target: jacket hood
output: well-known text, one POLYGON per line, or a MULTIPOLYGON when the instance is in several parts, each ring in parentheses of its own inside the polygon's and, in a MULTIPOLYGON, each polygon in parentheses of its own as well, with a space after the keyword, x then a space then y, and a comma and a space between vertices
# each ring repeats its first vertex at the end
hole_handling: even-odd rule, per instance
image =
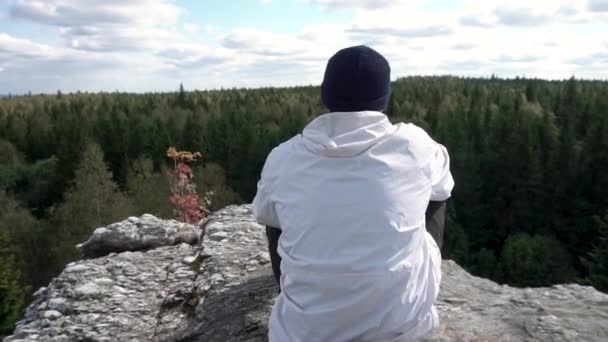
POLYGON ((375 145, 387 135, 394 133, 395 129, 394 125, 390 122, 385 114, 375 111, 363 111, 359 112, 334 112, 321 115, 309 123, 305 128, 302 133, 303 140, 306 147, 314 153, 330 157, 340 157, 344 158, 353 157, 365 151, 375 145))

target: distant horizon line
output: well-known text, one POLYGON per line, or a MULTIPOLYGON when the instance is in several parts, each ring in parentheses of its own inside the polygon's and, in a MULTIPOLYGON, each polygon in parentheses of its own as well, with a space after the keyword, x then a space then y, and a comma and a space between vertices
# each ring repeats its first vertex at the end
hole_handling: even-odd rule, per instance
MULTIPOLYGON (((580 78, 573 75, 567 78, 546 78, 522 76, 504 77, 493 74, 489 76, 471 76, 447 74, 441 75, 413 75, 401 76, 390 82, 393 83, 401 80, 415 78, 452 78, 472 80, 488 80, 511 81, 517 81, 528 80, 550 82, 563 82, 573 79, 583 82, 608 82, 607 78, 580 78)), ((53 96, 58 94, 67 95, 90 94, 134 94, 139 95, 154 94, 175 93, 180 91, 180 88, 185 82, 180 82, 177 88, 162 90, 134 91, 121 90, 117 89, 113 90, 99 90, 93 91, 85 90, 65 91, 60 89, 48 92, 34 92, 30 91, 23 93, 12 92, 4 93, 0 93, 0 99, 11 97, 46 96, 53 96)), ((184 92, 214 92, 223 91, 246 90, 281 89, 313 88, 322 86, 321 84, 315 85, 313 84, 303 85, 279 86, 274 86, 270 85, 264 86, 240 86, 198 89, 198 88, 189 89, 184 85, 184 92)))

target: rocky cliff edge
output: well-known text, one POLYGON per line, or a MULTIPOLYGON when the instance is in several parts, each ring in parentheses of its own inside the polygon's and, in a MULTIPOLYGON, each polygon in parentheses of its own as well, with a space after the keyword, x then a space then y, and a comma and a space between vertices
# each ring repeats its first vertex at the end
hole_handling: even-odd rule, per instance
MULTIPOLYGON (((248 205, 228 207, 213 214, 198 227, 173 221, 161 220, 149 215, 134 217, 96 230, 89 240, 78 246, 86 259, 71 263, 48 286, 37 291, 24 319, 18 323, 13 335, 5 338, 5 342, 34 341, 266 341, 268 316, 277 292, 270 268, 262 226, 254 222, 248 205), (204 230, 204 240, 198 241, 204 230)), ((517 289, 470 275, 455 263, 447 260, 443 262, 443 279, 438 305, 442 326, 429 341, 608 341, 608 296, 590 287, 571 284, 542 288, 517 289)))

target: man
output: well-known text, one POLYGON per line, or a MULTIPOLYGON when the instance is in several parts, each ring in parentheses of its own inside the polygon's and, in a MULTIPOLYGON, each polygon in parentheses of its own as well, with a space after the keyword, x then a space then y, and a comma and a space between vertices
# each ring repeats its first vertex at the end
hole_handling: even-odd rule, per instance
POLYGON ((328 62, 321 90, 322 101, 331 112, 321 115, 308 124, 301 134, 275 148, 267 158, 252 206, 253 213, 259 223, 273 228, 268 228, 271 255, 274 247, 281 257, 280 268, 275 264, 281 291, 271 315, 269 325, 269 339, 276 342, 349 341, 414 341, 430 334, 439 323, 434 304, 439 290, 441 257, 439 248, 425 228, 425 214, 442 213, 443 202, 449 198, 454 184, 449 169, 449 158, 446 149, 431 139, 425 131, 412 124, 392 124, 382 112, 386 108, 390 95, 390 67, 385 58, 369 47, 357 46, 340 50, 328 62))

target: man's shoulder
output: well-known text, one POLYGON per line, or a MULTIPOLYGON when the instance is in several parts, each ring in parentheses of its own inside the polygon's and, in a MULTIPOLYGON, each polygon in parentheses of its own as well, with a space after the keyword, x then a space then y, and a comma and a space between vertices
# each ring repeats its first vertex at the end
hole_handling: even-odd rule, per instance
POLYGON ((295 145, 297 145, 300 139, 300 135, 296 135, 290 139, 281 143, 272 149, 267 158, 266 164, 275 164, 282 163, 282 161, 290 155, 295 145))
POLYGON ((437 149, 438 143, 421 127, 411 123, 399 123, 395 125, 397 128, 395 138, 400 140, 399 144, 406 146, 407 152, 410 155, 422 165, 428 161, 430 157, 434 155, 437 149))
POLYGON ((278 154, 283 154, 288 152, 294 148, 299 142, 301 135, 299 134, 283 142, 276 146, 271 152, 271 153, 278 154))
POLYGON ((412 123, 405 123, 402 122, 395 124, 396 130, 395 138, 402 139, 407 141, 409 146, 427 146, 437 144, 424 129, 412 123))

